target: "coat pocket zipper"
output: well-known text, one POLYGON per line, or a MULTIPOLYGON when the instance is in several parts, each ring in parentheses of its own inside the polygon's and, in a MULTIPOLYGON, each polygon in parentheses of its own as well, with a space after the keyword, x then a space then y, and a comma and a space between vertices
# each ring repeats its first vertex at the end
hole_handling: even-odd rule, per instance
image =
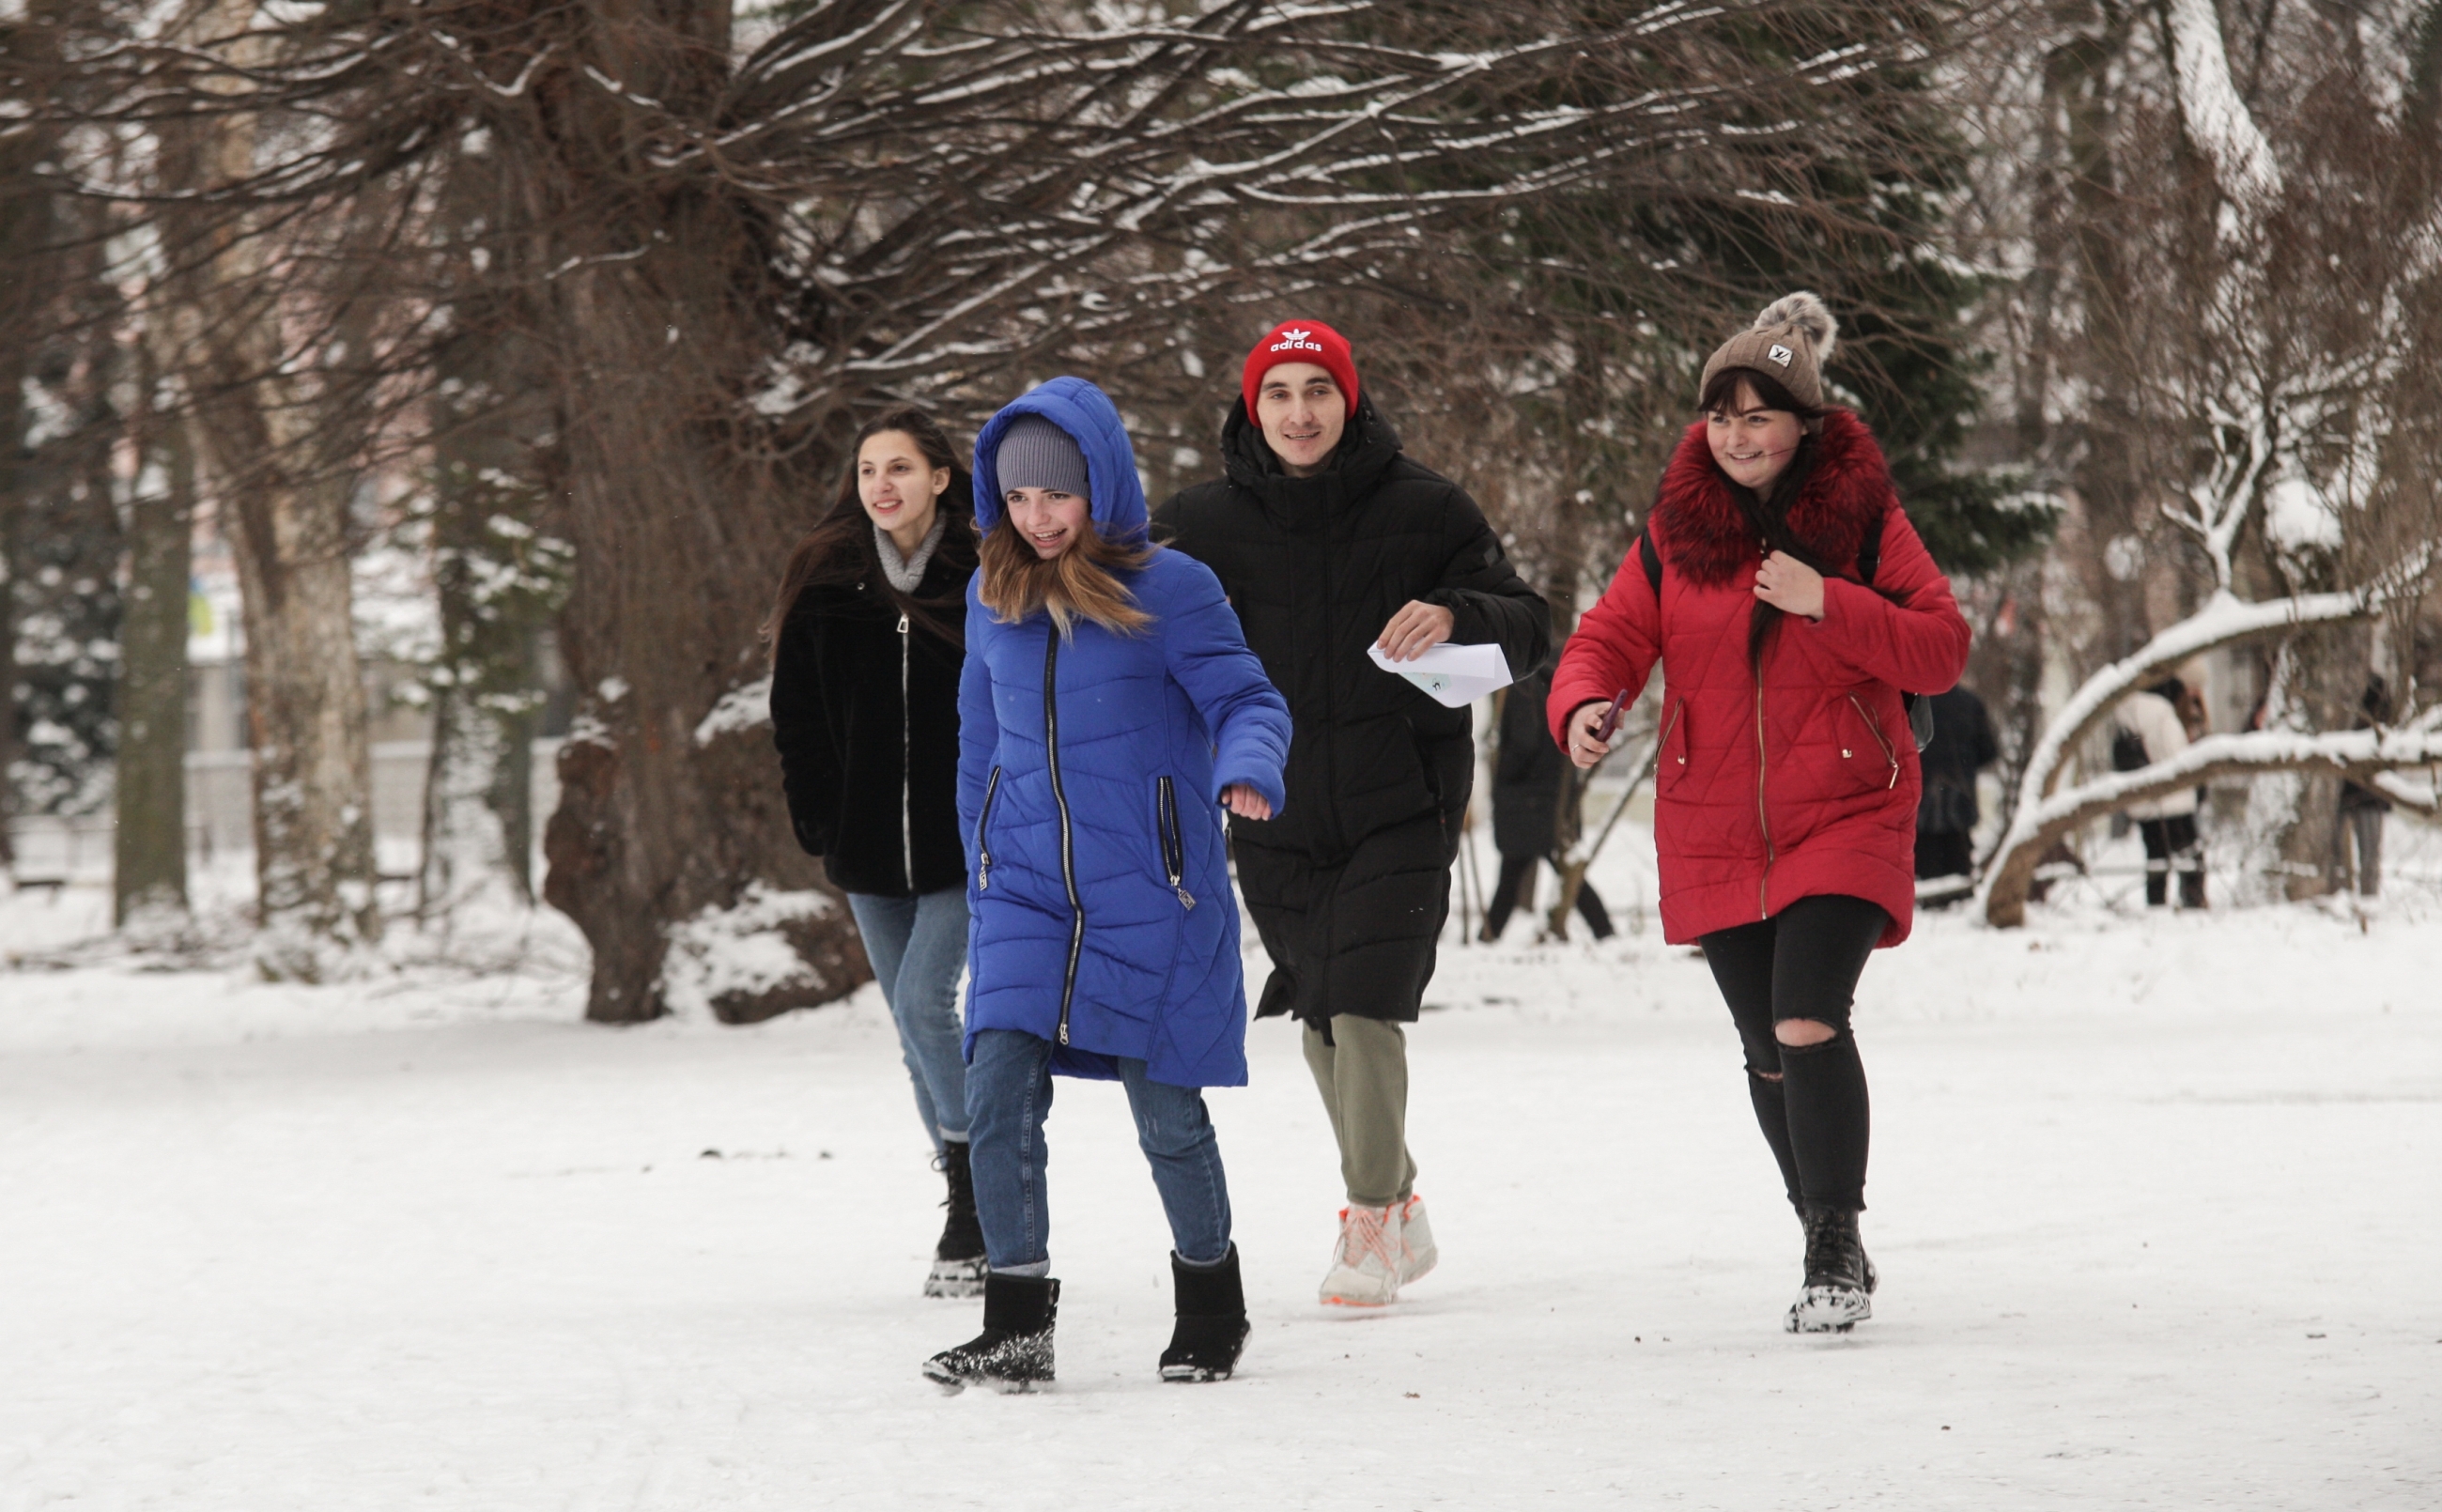
POLYGON ((976 829, 976 845, 979 863, 977 886, 979 891, 988 890, 992 860, 989 849, 988 829, 989 819, 1002 774, 1002 769, 996 766, 991 773, 976 829))
POLYGON ((1169 775, 1157 777, 1159 844, 1169 884, 1186 910, 1195 907, 1195 899, 1183 885, 1184 860, 1183 838, 1179 826, 1173 781, 1169 775))
POLYGON ((1895 787, 1900 769, 1892 746, 1883 734, 1870 712, 1854 694, 1850 694, 1849 701, 1860 715, 1885 756, 1889 768, 1889 775, 1886 783, 1886 791, 1895 787))

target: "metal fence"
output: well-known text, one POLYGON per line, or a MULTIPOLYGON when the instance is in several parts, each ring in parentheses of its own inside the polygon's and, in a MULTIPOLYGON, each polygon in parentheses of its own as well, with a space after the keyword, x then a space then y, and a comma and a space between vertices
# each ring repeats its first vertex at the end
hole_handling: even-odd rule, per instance
MULTIPOLYGON (((251 753, 245 751, 191 752, 186 757, 186 835, 190 855, 201 864, 252 849, 251 753)), ((112 870, 115 819, 108 811, 80 816, 27 815, 10 822, 19 885, 107 884, 112 870)), ((374 830, 386 867, 403 852, 410 858, 421 835, 424 788, 431 750, 428 740, 378 742, 371 749, 374 830)), ((534 742, 533 798, 538 823, 551 812, 558 795, 555 757, 561 740, 554 737, 534 742)))

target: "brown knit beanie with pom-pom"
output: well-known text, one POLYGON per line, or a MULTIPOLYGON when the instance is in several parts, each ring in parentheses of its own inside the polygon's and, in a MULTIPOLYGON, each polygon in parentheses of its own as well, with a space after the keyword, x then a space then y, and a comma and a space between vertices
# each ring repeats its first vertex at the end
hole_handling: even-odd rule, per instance
POLYGON ((1838 324, 1820 297, 1811 292, 1795 292, 1774 301, 1758 316, 1750 328, 1726 340, 1705 364, 1699 393, 1709 388, 1716 374, 1724 369, 1740 368, 1756 371, 1775 379, 1806 409, 1818 409, 1825 403, 1821 369, 1834 350, 1838 324))

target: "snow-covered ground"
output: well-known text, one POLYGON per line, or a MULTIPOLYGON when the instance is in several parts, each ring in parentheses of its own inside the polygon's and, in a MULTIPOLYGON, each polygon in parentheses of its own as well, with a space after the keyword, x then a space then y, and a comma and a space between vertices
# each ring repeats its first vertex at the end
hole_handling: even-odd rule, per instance
MULTIPOLYGON (((1782 1335, 1799 1241, 1747 1110, 1736 1043, 1702 962, 1646 929, 1607 943, 1449 948, 1413 1045, 1413 1139, 1445 1261, 1393 1311, 1349 1317, 1312 1303, 1338 1201, 1329 1137, 1288 1028, 1255 1026, 1251 1087, 1215 1094, 1257 1331, 1235 1381, 1193 1388, 1155 1379, 1168 1326, 1166 1235, 1116 1087, 1064 1084, 1052 1121, 1055 1270, 1065 1279, 1057 1388, 1034 1396, 938 1395, 916 1363, 974 1332, 978 1308, 918 1297, 938 1193, 878 997, 744 1030, 678 1023, 615 1032, 580 1025, 580 956, 550 915, 491 941, 483 972, 426 965, 348 988, 267 988, 229 967, 165 975, 59 949, 96 925, 96 894, 0 900, 0 953, 89 963, 0 975, 0 1508, 442 1508, 2266 1506, 2429 1508, 2442 1503, 2442 888, 2411 877, 2381 906, 2142 917, 2100 882, 2011 934, 1941 915, 1868 969, 1858 1019, 1877 1102, 1868 1240, 1884 1276, 1876 1319, 1844 1339, 1782 1335)), ((1628 830, 1599 875, 1624 920, 1651 891, 1649 857, 1628 830)))

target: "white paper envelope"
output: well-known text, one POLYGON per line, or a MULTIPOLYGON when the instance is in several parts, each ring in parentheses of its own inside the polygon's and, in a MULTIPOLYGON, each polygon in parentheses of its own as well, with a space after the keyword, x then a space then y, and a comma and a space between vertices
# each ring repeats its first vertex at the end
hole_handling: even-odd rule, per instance
POLYGON ((1446 707, 1465 707, 1480 698, 1515 681, 1502 648, 1497 645, 1443 645, 1431 647, 1411 662, 1394 663, 1377 647, 1369 648, 1369 655, 1376 665, 1405 678, 1446 707))

